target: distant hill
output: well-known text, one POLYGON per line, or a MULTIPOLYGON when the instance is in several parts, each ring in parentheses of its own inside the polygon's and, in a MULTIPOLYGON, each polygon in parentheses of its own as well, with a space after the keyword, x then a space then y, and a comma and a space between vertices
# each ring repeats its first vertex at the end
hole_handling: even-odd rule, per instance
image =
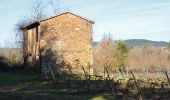
POLYGON ((95 47, 96 47, 99 42, 93 42, 92 46, 95 47))
MULTIPOLYGON (((160 41, 154 41, 143 39, 127 39, 129 40, 124 40, 125 42, 132 46, 142 46, 146 44, 154 45, 155 46, 160 47, 164 47, 168 45, 168 42, 160 41)), ((93 42, 93 47, 96 47, 98 43, 99 42, 93 42)))
POLYGON ((142 46, 146 44, 154 45, 155 46, 160 47, 164 47, 168 45, 168 43, 163 41, 154 41, 143 39, 128 39, 130 40, 125 40, 125 42, 127 42, 129 44, 133 46, 142 46))

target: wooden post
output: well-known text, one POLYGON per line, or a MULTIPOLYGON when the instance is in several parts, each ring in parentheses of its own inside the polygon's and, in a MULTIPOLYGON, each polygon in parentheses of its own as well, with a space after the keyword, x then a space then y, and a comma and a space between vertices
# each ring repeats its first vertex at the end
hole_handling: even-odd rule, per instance
POLYGON ((165 71, 165 74, 169 84, 170 86, 170 81, 167 71, 165 71))
POLYGON ((138 97, 138 100, 142 100, 142 96, 141 93, 140 88, 134 75, 133 71, 131 69, 131 72, 133 79, 135 83, 135 85, 138 91, 138 95, 137 93, 138 97))
POLYGON ((84 66, 82 66, 82 67, 86 80, 89 80, 90 79, 90 75, 89 78, 85 70, 84 66))
POLYGON ((109 74, 108 67, 105 68, 107 75, 107 79, 108 77, 110 81, 110 75, 109 74))
POLYGON ((123 66, 121 69, 121 73, 124 80, 125 78, 125 73, 123 69, 123 66))

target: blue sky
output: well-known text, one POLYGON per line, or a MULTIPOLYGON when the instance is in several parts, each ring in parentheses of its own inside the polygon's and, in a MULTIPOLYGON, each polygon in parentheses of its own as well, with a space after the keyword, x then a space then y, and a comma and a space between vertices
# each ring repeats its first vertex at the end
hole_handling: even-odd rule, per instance
MULTIPOLYGON (((65 10, 69 10, 78 14, 82 16, 86 17, 95 21, 95 23, 93 26, 93 41, 97 41, 101 39, 103 35, 103 33, 108 33, 110 32, 115 40, 120 39, 147 39, 159 41, 169 41, 170 39, 170 0, 60 0, 60 5, 61 9, 65 10)), ((34 0, 11 0, 9 3, 9 0, 1 0, 0 3, 0 13, 1 11, 0 18, 0 45, 4 45, 6 42, 3 41, 8 41, 11 36, 11 34, 13 34, 15 28, 15 24, 25 16, 29 16, 30 14, 31 6, 34 0)), ((44 0, 44 2, 48 2, 50 0, 44 0)), ((50 12, 49 15, 53 15, 50 12)))

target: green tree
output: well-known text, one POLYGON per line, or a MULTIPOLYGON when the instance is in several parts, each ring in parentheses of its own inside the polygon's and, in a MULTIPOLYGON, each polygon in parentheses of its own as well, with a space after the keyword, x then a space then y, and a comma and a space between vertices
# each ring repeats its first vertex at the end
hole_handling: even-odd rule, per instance
POLYGON ((170 40, 168 43, 168 50, 170 54, 170 40))
POLYGON ((168 53, 169 51, 168 58, 168 62, 170 59, 170 42, 169 40, 168 47, 168 53))
POLYGON ((120 69, 120 68, 124 67, 124 61, 125 59, 128 55, 129 51, 131 48, 128 44, 123 41, 120 41, 120 40, 116 42, 115 45, 115 52, 114 56, 115 56, 116 67, 120 69))

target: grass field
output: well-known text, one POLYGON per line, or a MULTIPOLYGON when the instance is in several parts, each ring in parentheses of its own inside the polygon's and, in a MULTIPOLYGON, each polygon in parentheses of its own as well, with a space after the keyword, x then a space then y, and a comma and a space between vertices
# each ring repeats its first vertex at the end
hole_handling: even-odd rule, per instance
MULTIPOLYGON (((74 90, 58 89, 56 89, 53 82, 44 80, 41 75, 41 74, 26 72, 22 72, 17 71, 19 72, 1 72, 0 75, 0 100, 33 100, 56 100, 111 100, 115 99, 115 96, 111 94, 106 93, 94 94, 87 94, 89 93, 81 94, 81 95, 74 92, 74 90)), ((119 98, 121 98, 121 96, 116 96, 119 98)))
POLYGON ((38 81, 36 82, 42 81, 42 79, 40 75, 40 74, 33 73, 27 72, 1 72, 0 75, 0 85, 12 85, 23 84, 29 82, 35 82, 38 81))
MULTIPOLYGON (((136 92, 134 95, 133 93, 131 94, 126 95, 119 93, 118 93, 114 95, 111 92, 93 93, 86 92, 82 93, 78 93, 76 89, 72 89, 58 88, 56 87, 60 87, 61 83, 60 85, 55 83, 55 82, 48 80, 48 81, 43 78, 41 74, 37 73, 20 71, 11 72, 1 72, 0 75, 0 100, 128 100, 126 99, 133 100, 137 98, 136 92)), ((149 93, 144 93, 143 97, 152 99, 153 95, 156 95, 149 92, 149 83, 147 89, 147 91, 149 93)), ((163 94, 161 93, 155 96, 161 96, 166 95, 168 94, 163 94)), ((159 89, 158 89, 159 92, 163 91, 159 89)), ((125 91, 125 88, 121 88, 124 89, 125 91)))

